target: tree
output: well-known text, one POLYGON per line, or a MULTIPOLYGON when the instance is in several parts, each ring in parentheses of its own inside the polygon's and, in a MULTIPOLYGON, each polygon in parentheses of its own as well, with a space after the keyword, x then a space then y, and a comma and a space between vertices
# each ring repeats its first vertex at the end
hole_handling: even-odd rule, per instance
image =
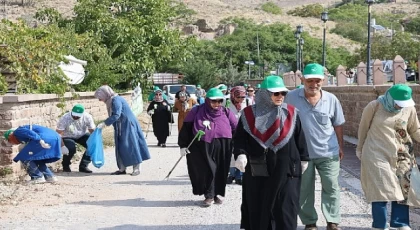
POLYGON ((191 45, 189 41, 193 38, 185 39, 181 38, 178 30, 172 29, 169 26, 172 20, 177 16, 173 10, 169 1, 165 0, 133 0, 129 1, 121 0, 80 0, 74 9, 76 16, 74 20, 76 32, 81 34, 86 32, 90 32, 100 38, 101 43, 110 50, 110 54, 114 62, 119 64, 114 66, 115 70, 125 77, 124 82, 139 81, 144 81, 143 77, 151 75, 154 71, 165 64, 174 60, 184 61, 189 56, 187 47, 191 45))
POLYGON ((219 72, 218 78, 219 78, 218 82, 222 82, 225 84, 229 85, 233 85, 239 82, 243 81, 249 77, 245 71, 239 72, 237 67, 234 66, 230 63, 227 69, 221 69, 219 72))

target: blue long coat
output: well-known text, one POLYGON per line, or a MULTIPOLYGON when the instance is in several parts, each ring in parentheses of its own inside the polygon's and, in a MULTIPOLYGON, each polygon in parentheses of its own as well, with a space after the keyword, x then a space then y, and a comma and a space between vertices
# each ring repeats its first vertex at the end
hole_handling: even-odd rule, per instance
POLYGON ((20 143, 28 143, 17 155, 13 160, 16 162, 20 161, 37 160, 43 160, 47 163, 55 162, 61 158, 61 139, 58 133, 51 129, 42 126, 36 125, 32 125, 32 130, 30 125, 25 125, 20 127, 13 131, 14 135, 20 143), (52 147, 50 149, 46 149, 41 146, 39 142, 42 139, 52 147))
POLYGON ((139 123, 134 115, 125 99, 120 96, 117 96, 112 99, 112 113, 110 117, 105 120, 105 124, 108 126, 112 124, 114 128, 115 149, 116 153, 116 157, 121 159, 124 166, 126 167, 138 164, 145 160, 150 159, 150 154, 141 128, 139 123))

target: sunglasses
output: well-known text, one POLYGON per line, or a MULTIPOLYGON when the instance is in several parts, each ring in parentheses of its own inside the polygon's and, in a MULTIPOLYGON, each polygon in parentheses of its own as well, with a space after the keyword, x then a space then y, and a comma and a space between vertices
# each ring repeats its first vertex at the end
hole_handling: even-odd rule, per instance
POLYGON ((223 99, 219 100, 211 100, 211 103, 223 103, 223 99))
POLYGON ((80 119, 80 117, 76 116, 72 116, 73 119, 76 120, 80 119))
POLYGON ((272 93, 272 95, 276 96, 283 95, 281 96, 286 96, 287 94, 287 92, 283 91, 282 92, 278 92, 272 93))
POLYGON ((240 97, 235 97, 239 99, 244 99, 246 97, 242 96, 238 96, 240 97))
POLYGON ((247 92, 254 92, 254 90, 247 90, 247 92))

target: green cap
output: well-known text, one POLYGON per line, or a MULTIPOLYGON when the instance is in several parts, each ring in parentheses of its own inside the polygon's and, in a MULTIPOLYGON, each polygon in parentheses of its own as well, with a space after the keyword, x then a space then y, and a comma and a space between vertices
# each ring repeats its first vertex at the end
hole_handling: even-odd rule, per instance
POLYGON ((225 90, 227 90, 227 86, 223 84, 224 85, 220 85, 218 89, 222 91, 225 90))
POLYGON ((271 75, 264 78, 263 82, 261 84, 261 89, 265 89, 271 92, 276 92, 289 91, 285 86, 283 80, 280 76, 271 75))
POLYGON ((161 89, 157 86, 154 86, 153 89, 155 91, 159 89, 161 89))
POLYGON ((302 85, 299 85, 296 87, 297 89, 302 88, 304 88, 304 85, 300 84, 302 85))
POLYGON ((4 137, 7 141, 8 139, 11 133, 12 134, 13 133, 15 129, 11 129, 7 130, 4 134, 4 137))
POLYGON ((257 84, 256 87, 257 88, 261 88, 261 84, 257 84))
POLYGON ((396 104, 400 107, 404 108, 405 107, 410 107, 415 105, 415 103, 412 98, 412 90, 408 85, 402 84, 397 84, 393 86, 388 90, 391 96, 395 103, 396 104))
POLYGON ((244 87, 247 87, 249 85, 245 84, 244 83, 244 87))
POLYGON ((73 108, 71 114, 73 116, 78 117, 82 117, 83 114, 85 109, 83 105, 81 104, 76 104, 73 108))
POLYGON ((207 92, 206 97, 207 98, 208 98, 212 100, 219 99, 224 99, 224 96, 221 90, 217 88, 212 88, 207 92))
POLYGON ((320 79, 324 79, 324 67, 319 64, 315 63, 311 63, 311 64, 306 65, 303 72, 303 75, 305 79, 314 78, 320 79))
POLYGON ((201 88, 201 85, 197 85, 196 88, 201 88))

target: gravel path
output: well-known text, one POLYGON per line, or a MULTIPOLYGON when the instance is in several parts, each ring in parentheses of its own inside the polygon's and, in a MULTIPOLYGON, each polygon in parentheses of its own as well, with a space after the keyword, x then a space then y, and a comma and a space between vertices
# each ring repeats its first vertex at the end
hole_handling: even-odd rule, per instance
MULTIPOLYGON (((176 144, 177 136, 173 135, 168 140, 168 148, 156 147, 156 140, 153 133, 149 133, 148 138, 152 159, 142 164, 141 173, 137 178, 129 175, 110 176, 110 173, 116 170, 116 166, 113 148, 106 149, 106 163, 102 169, 95 169, 92 175, 82 174, 77 172, 67 173, 57 173, 60 182, 56 184, 26 185, 19 185, 15 187, 0 187, 1 191, 15 191, 10 202, 0 207, 0 229, 109 229, 126 230, 130 229, 163 230, 187 229, 226 230, 239 229, 241 194, 241 187, 237 185, 228 185, 227 196, 223 205, 214 205, 208 208, 202 208, 197 204, 205 198, 192 195, 185 159, 182 160, 168 181, 163 180, 170 169, 179 157, 179 150, 176 144)), ((371 220, 369 206, 364 202, 359 180, 342 170, 340 181, 342 188, 341 196, 342 200, 342 221, 341 226, 345 229, 369 229, 371 220)), ((412 218, 418 227, 412 229, 420 229, 420 217, 413 214, 412 218)), ((318 195, 317 200, 317 207, 319 207, 320 182, 318 178, 316 190, 318 195)), ((321 220, 318 225, 326 227, 325 221, 321 220)), ((171 133, 176 134, 177 129, 174 125, 171 133)), ((75 171, 77 165, 72 165, 75 171)), ((299 229, 303 229, 301 223, 299 229)))

